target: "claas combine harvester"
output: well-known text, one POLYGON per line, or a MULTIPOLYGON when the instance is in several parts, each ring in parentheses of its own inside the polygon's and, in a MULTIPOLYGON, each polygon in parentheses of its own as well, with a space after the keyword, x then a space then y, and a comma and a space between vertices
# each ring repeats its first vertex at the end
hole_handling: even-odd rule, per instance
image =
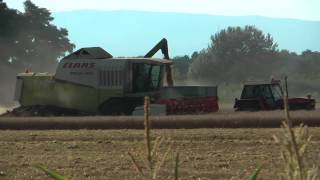
POLYGON ((142 105, 144 96, 149 96, 152 104, 157 104, 158 109, 166 114, 182 114, 205 113, 218 111, 217 87, 191 86, 181 86, 175 87, 173 84, 171 68, 172 62, 169 57, 168 51, 167 40, 163 39, 142 58, 115 58, 103 49, 98 47, 80 49, 63 58, 59 63, 55 74, 26 72, 18 74, 15 93, 15 100, 20 103, 20 107, 16 108, 7 114, 9 116, 37 116, 88 115, 132 115, 138 107, 142 105), (160 49, 164 57, 163 59, 151 58, 160 49))

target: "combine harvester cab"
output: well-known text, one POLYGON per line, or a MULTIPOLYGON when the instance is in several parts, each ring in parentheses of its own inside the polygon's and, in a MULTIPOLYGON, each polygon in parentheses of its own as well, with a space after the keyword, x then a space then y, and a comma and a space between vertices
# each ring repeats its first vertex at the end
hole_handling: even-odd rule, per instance
MULTIPOLYGON (((59 63, 55 75, 51 75, 46 73, 24 73, 18 74, 15 96, 15 100, 19 102, 21 106, 12 111, 10 115, 19 116, 59 116, 70 115, 74 116, 81 115, 131 115, 136 107, 143 105, 143 100, 144 96, 150 96, 151 103, 156 103, 160 102, 167 107, 169 114, 179 111, 172 109, 184 109, 180 112, 187 112, 186 104, 191 107, 195 107, 192 103, 202 106, 196 108, 197 111, 210 112, 217 111, 214 107, 209 107, 208 102, 213 102, 212 106, 217 106, 216 102, 211 101, 213 99, 204 100, 207 96, 216 97, 216 89, 204 87, 192 87, 188 88, 188 92, 194 92, 190 97, 184 97, 184 100, 177 96, 175 101, 167 96, 168 92, 172 93, 180 91, 182 87, 173 87, 171 68, 172 61, 169 60, 167 43, 166 39, 163 39, 142 58, 115 58, 103 49, 98 47, 90 48, 83 48, 76 51, 65 57, 59 63), (165 57, 161 59, 151 57, 160 49, 165 57), (178 102, 179 107, 171 105, 178 102), (168 87, 164 88, 165 81, 168 87), (163 97, 161 94, 167 94, 163 97)), ((188 95, 181 91, 181 94, 188 95)))
MULTIPOLYGON (((236 111, 250 111, 269 110, 284 109, 283 100, 283 92, 279 81, 273 81, 270 83, 253 83, 244 85, 241 95, 240 99, 235 99, 234 107, 236 111)), ((288 104, 290 110, 315 110, 315 100, 309 96, 306 98, 288 98, 288 104)))

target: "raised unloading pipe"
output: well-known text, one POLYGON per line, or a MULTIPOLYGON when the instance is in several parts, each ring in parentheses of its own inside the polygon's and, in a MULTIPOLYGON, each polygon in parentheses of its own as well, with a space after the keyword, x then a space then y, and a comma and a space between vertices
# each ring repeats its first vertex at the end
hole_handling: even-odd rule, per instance
MULTIPOLYGON (((169 60, 170 60, 169 54, 168 51, 168 44, 166 39, 164 38, 163 38, 143 57, 148 58, 150 58, 160 50, 161 50, 162 54, 164 55, 164 59, 169 60)), ((166 64, 165 66, 166 76, 166 80, 169 87, 173 86, 173 81, 171 68, 170 64, 166 64)))
POLYGON ((163 38, 143 57, 148 58, 150 58, 160 50, 161 50, 162 54, 164 55, 164 59, 170 60, 168 50, 168 44, 166 39, 164 38, 163 38))

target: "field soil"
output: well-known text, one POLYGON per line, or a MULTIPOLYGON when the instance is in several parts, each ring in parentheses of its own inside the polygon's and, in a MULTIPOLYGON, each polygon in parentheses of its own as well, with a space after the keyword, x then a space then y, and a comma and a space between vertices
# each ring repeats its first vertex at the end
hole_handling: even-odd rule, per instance
MULTIPOLYGON (((33 167, 35 164, 42 164, 72 179, 140 179, 128 155, 128 151, 132 152, 135 156, 142 155, 145 149, 144 140, 144 130, 44 130, 0 130, 0 179, 50 179, 42 172, 33 167)), ((211 129, 170 129, 152 130, 152 138, 159 136, 171 138, 174 142, 173 148, 174 152, 170 153, 168 159, 161 170, 159 179, 173 179, 174 153, 179 151, 180 155, 180 163, 179 170, 181 179, 241 179, 246 179, 256 167, 262 165, 262 170, 259 179, 275 179, 276 175, 281 167, 280 148, 273 140, 272 135, 279 135, 282 129, 278 128, 224 129, 213 128, 211 129)), ((310 163, 316 163, 320 162, 320 128, 309 128, 310 133, 313 137, 309 149, 309 155, 310 163)))

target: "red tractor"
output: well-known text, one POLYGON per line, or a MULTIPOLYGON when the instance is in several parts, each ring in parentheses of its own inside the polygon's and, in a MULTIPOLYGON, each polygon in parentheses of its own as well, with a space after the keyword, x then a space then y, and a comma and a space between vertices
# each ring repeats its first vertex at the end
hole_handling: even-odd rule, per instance
MULTIPOLYGON (((279 81, 273 81, 270 83, 262 83, 246 84, 243 89, 241 95, 240 99, 235 99, 234 107, 236 111, 250 111, 269 110, 284 109, 283 98, 283 92, 279 81)), ((315 110, 315 99, 311 99, 311 95, 306 98, 288 98, 288 104, 290 110, 315 110)))

